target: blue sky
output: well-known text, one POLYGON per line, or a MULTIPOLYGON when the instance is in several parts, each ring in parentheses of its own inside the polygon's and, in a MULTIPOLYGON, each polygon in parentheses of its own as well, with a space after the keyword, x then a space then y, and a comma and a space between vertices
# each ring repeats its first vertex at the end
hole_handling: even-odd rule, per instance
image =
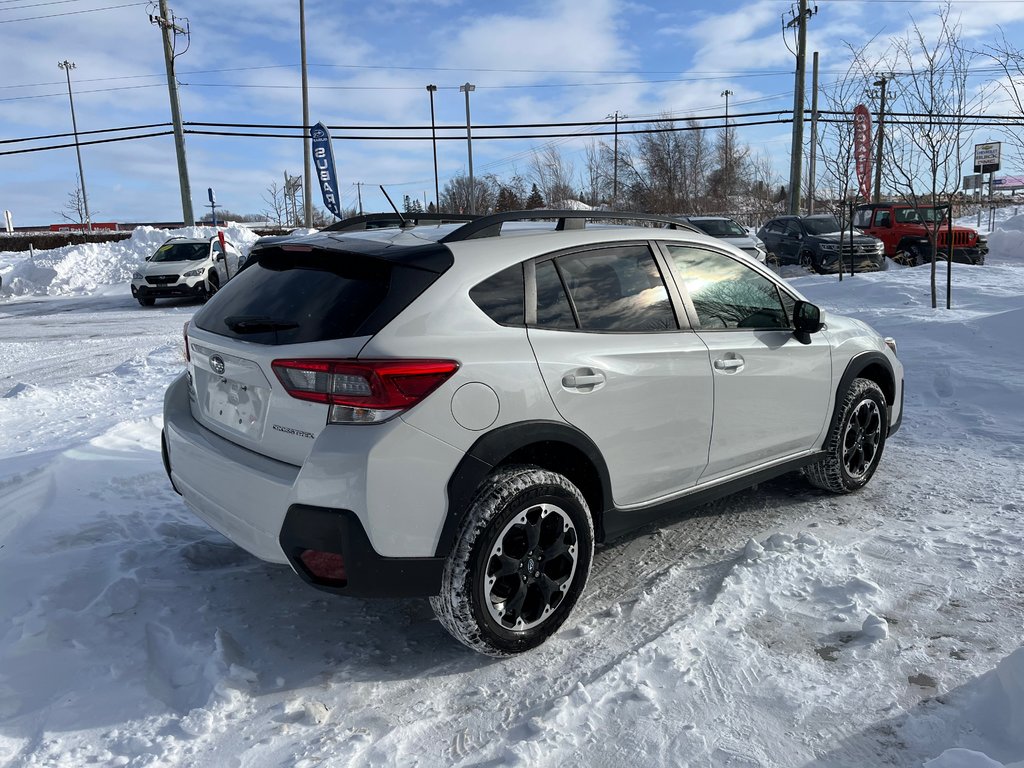
MULTIPOLYGON (((471 99, 473 124, 599 120, 616 110, 634 118, 667 112, 698 116, 722 113, 722 90, 732 90, 731 111, 792 110, 793 60, 780 30, 793 5, 785 0, 656 2, 558 0, 504 4, 451 0, 381 0, 371 3, 306 0, 312 122, 364 125, 429 125, 428 82, 440 86, 435 98, 438 125, 465 125, 465 101, 457 86, 468 81, 477 85, 471 99)), ((170 121, 159 31, 149 23, 145 3, 83 14, 77 11, 126 4, 129 0, 0 0, 0 140, 71 131, 65 77, 56 62, 68 58, 77 64, 72 74, 79 131, 170 121)), ((301 120, 297 2, 169 0, 174 13, 189 19, 192 44, 176 61, 185 121, 298 124, 301 120)), ((181 210, 172 138, 168 136, 81 148, 93 221, 180 220, 181 210)), ((189 135, 186 140, 194 207, 201 216, 208 186, 216 188, 219 204, 239 212, 260 212, 267 185, 302 171, 302 143, 296 139, 236 138, 189 135)), ((876 46, 906 31, 912 17, 927 24, 939 4, 914 0, 818 0, 818 13, 809 26, 808 50, 820 50, 823 86, 847 68, 844 42, 859 44, 876 35, 876 46)), ((375 185, 384 183, 397 201, 405 194, 433 199, 433 163, 429 138, 413 142, 334 141, 344 204, 355 205, 355 181, 362 181, 365 210, 385 210, 386 204, 375 185)), ((54 223, 77 176, 74 148, 0 157, 0 209, 12 210, 17 225, 54 223)), ((1012 44, 1024 48, 1024 1, 962 0, 953 4, 967 39, 980 48, 1002 27, 1012 44)), ((528 174, 531 150, 543 141, 485 141, 486 130, 476 129, 473 144, 475 173, 528 174)), ((788 165, 790 127, 742 128, 738 139, 771 159, 781 179, 788 165)), ((440 181, 467 171, 465 140, 439 142, 440 181)), ((568 157, 581 151, 584 139, 558 142, 568 157)), ((996 75, 980 72, 971 82, 979 86, 996 75)), ((984 132, 977 140, 998 140, 998 133, 984 132)), ((1 151, 33 144, 0 144, 1 151)))

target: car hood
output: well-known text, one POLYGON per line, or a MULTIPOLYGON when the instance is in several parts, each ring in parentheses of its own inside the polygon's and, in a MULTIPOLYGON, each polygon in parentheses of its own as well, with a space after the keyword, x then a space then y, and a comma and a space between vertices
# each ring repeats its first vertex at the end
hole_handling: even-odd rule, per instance
POLYGON ((139 267, 138 271, 145 276, 150 276, 176 274, 181 274, 190 270, 199 268, 203 266, 207 263, 208 259, 201 259, 189 261, 149 262, 145 262, 139 267))
POLYGON ((758 244, 752 236, 730 236, 728 237, 720 237, 719 239, 745 250, 757 249, 758 244))
MULTIPOLYGON (((808 236, 812 239, 815 239, 819 241, 833 243, 839 243, 841 239, 844 242, 850 242, 851 238, 848 231, 842 233, 838 232, 828 233, 808 236)), ((852 239, 854 243, 867 244, 874 243, 878 239, 871 236, 860 234, 855 234, 852 239)))

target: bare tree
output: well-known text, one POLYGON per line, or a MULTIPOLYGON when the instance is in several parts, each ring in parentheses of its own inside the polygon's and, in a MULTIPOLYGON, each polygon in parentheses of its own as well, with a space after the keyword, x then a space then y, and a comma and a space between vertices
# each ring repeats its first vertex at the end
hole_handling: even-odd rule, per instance
POLYGON ((468 176, 460 176, 454 177, 447 181, 441 193, 441 210, 450 213, 464 213, 474 209, 477 214, 485 214, 493 209, 500 183, 496 177, 492 175, 475 178, 472 187, 472 193, 475 199, 475 204, 471 209, 470 204, 471 187, 468 176))
MULTIPOLYGON (((975 54, 961 43, 961 26, 951 18, 951 6, 948 2, 938 12, 938 31, 932 40, 915 20, 907 37, 894 39, 897 60, 904 74, 898 80, 893 111, 907 113, 908 117, 887 122, 888 147, 893 161, 886 165, 887 177, 905 201, 920 209, 926 205, 935 205, 944 200, 949 204, 951 217, 953 200, 960 185, 962 161, 974 131, 965 125, 965 117, 979 106, 979 97, 970 95, 967 85, 968 69, 975 54)), ((939 225, 926 226, 931 248, 931 299, 933 308, 937 307, 936 270, 939 225)))
POLYGON ((1010 143, 1017 165, 1024 165, 1024 133, 1021 128, 1021 123, 1024 119, 1024 54, 1009 42, 1004 31, 1000 29, 1001 39, 998 43, 986 47, 982 53, 993 60, 1003 73, 1003 78, 995 82, 995 87, 1002 91, 1011 104, 1011 112, 1021 119, 1012 123, 1009 120, 1003 130, 1010 143))
POLYGON ((262 198, 268 207, 263 213, 267 220, 273 222, 279 226, 284 226, 287 218, 287 206, 284 191, 275 181, 268 186, 262 198))
POLYGON ((537 186, 550 207, 562 207, 563 203, 577 196, 573 182, 575 173, 574 165, 564 157, 555 145, 549 144, 543 149, 534 151, 531 159, 530 178, 537 186))
MULTIPOLYGON (((817 165, 821 170, 821 185, 816 182, 814 187, 824 186, 823 207, 841 219, 845 216, 850 202, 856 203, 859 196, 859 187, 855 167, 855 127, 852 113, 855 106, 875 95, 868 88, 875 78, 874 71, 884 67, 879 60, 868 60, 866 53, 873 41, 869 41, 865 46, 858 48, 846 43, 851 58, 846 72, 838 77, 830 87, 822 90, 819 97, 823 100, 825 118, 819 121, 817 139, 817 165)), ((873 104, 872 111, 878 113, 873 104)))
POLYGON ((81 226, 84 229, 86 223, 85 200, 82 190, 80 176, 76 175, 76 185, 72 190, 67 193, 67 197, 63 207, 58 213, 64 221, 81 226))

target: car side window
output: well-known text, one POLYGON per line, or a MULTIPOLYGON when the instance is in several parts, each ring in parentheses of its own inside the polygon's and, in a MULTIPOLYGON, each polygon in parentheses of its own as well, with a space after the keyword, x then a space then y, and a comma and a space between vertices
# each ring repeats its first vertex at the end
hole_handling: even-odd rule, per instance
POLYGON ((789 320, 777 285, 751 268, 723 254, 695 247, 669 244, 668 250, 693 303, 703 330, 789 328, 789 320))
POLYGON ((793 220, 786 221, 785 235, 789 237, 796 237, 802 235, 802 230, 800 224, 793 220))
POLYGON ((560 277, 552 260, 537 263, 535 271, 537 297, 536 322, 538 327, 556 329, 576 329, 576 323, 570 304, 560 277))
POLYGON ((872 209, 868 208, 864 209, 859 209, 854 212, 853 225, 858 228, 866 228, 871 226, 872 214, 872 209))
POLYGON ((781 234, 784 230, 784 223, 778 220, 773 220, 768 222, 765 226, 766 232, 774 234, 781 234))
POLYGON ((623 245, 562 256, 555 260, 576 311, 581 329, 586 331, 631 332, 678 330, 678 326, 665 284, 650 249, 645 245, 623 245))
POLYGON ((469 293, 471 300, 495 322, 501 325, 523 325, 525 321, 524 307, 525 301, 524 281, 522 264, 516 264, 492 276, 473 287, 469 293))
POLYGON ((891 213, 887 210, 877 210, 874 221, 874 226, 879 227, 886 227, 890 226, 891 220, 891 213))

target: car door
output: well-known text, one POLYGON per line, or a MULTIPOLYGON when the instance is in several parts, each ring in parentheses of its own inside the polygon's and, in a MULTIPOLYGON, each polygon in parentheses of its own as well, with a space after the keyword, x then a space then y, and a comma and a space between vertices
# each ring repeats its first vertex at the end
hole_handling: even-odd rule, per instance
POLYGON ((695 484, 707 465, 713 412, 713 387, 707 347, 687 326, 679 301, 673 304, 660 268, 649 243, 622 243, 557 254, 527 264, 527 293, 536 299, 527 303, 528 336, 550 397, 562 417, 594 441, 607 463, 616 507, 645 503, 695 484))
POLYGON ((783 220, 783 230, 779 238, 779 250, 777 253, 782 261, 795 263, 799 263, 800 253, 804 236, 803 229, 798 220, 792 218, 783 220))
POLYGON ((213 268, 216 272, 219 279, 219 285, 223 286, 228 281, 228 275, 226 265, 227 263, 221 246, 219 240, 214 239, 211 244, 211 256, 213 268))
POLYGON ((697 333, 709 349, 714 386, 714 420, 709 463, 700 481, 711 480, 811 450, 822 442, 828 411, 832 377, 831 347, 823 333, 797 338, 792 328, 792 309, 795 299, 774 279, 727 254, 703 247, 665 243, 664 248, 681 283, 681 291, 698 321, 697 333))

